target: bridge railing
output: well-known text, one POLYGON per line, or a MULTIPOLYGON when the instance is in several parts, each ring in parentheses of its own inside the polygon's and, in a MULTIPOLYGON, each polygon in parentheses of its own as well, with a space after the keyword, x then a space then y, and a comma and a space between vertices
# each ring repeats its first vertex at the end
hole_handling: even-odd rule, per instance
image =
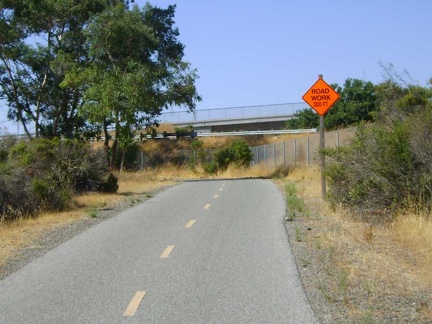
POLYGON ((303 102, 298 103, 288 103, 268 105, 247 106, 223 108, 205 109, 197 110, 192 113, 185 111, 167 111, 163 112, 160 118, 162 123, 175 123, 198 122, 217 120, 242 119, 276 116, 291 116, 296 112, 303 109, 309 108, 309 105, 303 102))
MULTIPOLYGON (((163 111, 159 119, 161 123, 187 123, 212 121, 217 120, 248 119, 264 117, 291 116, 296 112, 300 110, 309 108, 309 105, 304 102, 297 103, 288 103, 264 105, 233 107, 224 108, 204 109, 197 110, 193 113, 186 111, 163 111)), ((26 135, 20 135, 24 137, 26 135)))

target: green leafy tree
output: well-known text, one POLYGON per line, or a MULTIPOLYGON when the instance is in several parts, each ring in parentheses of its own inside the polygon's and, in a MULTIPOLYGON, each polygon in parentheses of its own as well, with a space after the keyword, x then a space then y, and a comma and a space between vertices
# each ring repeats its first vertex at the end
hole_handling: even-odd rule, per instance
POLYGON ((31 139, 31 133, 30 129, 34 129, 36 137, 43 136, 55 136, 62 135, 71 137, 85 126, 85 120, 77 115, 77 111, 82 102, 82 86, 78 84, 71 84, 67 87, 59 87, 66 72, 88 61, 88 50, 83 31, 93 16, 110 6, 123 1, 87 0, 28 0, 16 1, 0 0, 0 83, 0 98, 5 98, 9 106, 8 117, 21 123, 27 136, 31 139))
POLYGON ((190 110, 195 109, 195 103, 201 99, 196 91, 195 84, 197 77, 196 71, 191 69, 189 63, 183 61, 184 45, 178 40, 179 32, 174 23, 175 6, 170 6, 166 9, 157 8, 147 4, 142 10, 135 6, 130 11, 124 4, 118 4, 95 17, 86 29, 92 62, 80 71, 72 71, 66 78, 65 85, 71 80, 79 80, 86 88, 81 114, 93 122, 103 124, 105 135, 105 146, 111 153, 110 166, 115 167, 118 147, 124 150, 130 142, 124 138, 125 134, 130 134, 133 127, 140 127, 154 123, 164 108, 174 105, 184 105, 190 110), (112 123, 114 127, 114 138, 111 148, 108 127, 112 123))
POLYGON ((295 113, 292 119, 288 120, 286 125, 288 129, 305 129, 316 128, 319 124, 319 116, 314 110, 310 108, 311 109, 303 109, 295 113))
POLYGON ((333 129, 341 127, 346 127, 364 122, 372 121, 374 114, 379 108, 375 92, 375 88, 372 83, 356 79, 347 79, 342 87, 338 86, 335 87, 336 91, 340 94, 340 98, 330 110, 325 119, 325 126, 330 129, 333 129))
MULTIPOLYGON (((341 127, 346 127, 358 124, 363 121, 372 121, 375 113, 379 108, 374 86, 371 82, 367 82, 356 79, 347 79, 342 87, 335 84, 331 85, 341 97, 327 113, 324 120, 326 129, 335 129, 341 127)), ((319 116, 313 109, 305 109, 296 113, 293 118, 287 122, 287 127, 290 129, 315 128, 319 126, 319 116)))

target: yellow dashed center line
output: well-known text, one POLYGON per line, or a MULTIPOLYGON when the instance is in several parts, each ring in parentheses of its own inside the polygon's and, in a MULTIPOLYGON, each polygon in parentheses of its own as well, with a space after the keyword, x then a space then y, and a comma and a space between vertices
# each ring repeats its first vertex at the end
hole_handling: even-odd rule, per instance
POLYGON ((206 204, 204 207, 204 209, 209 209, 211 206, 211 204, 206 204))
POLYGON ((146 293, 146 291, 137 291, 126 309, 123 315, 125 317, 127 317, 134 316, 144 297, 146 293))
POLYGON ((192 226, 196 221, 197 220, 190 220, 185 226, 185 228, 191 228, 192 226))
POLYGON ((160 257, 161 258, 167 258, 170 254, 174 248, 176 246, 174 245, 169 245, 163 252, 160 257))

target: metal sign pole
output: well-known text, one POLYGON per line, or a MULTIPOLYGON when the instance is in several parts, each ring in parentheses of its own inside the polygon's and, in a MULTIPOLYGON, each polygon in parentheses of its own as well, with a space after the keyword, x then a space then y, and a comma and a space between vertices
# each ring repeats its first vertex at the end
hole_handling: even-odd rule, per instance
MULTIPOLYGON (((321 162, 321 176, 322 194, 322 198, 325 199, 326 195, 326 188, 325 167, 325 156, 323 152, 325 148, 325 143, 324 122, 324 115, 320 115, 320 142, 321 162)), ((321 73, 318 77, 319 79, 323 79, 323 75, 321 73)))
POLYGON ((321 171, 322 193, 322 197, 325 198, 326 196, 326 189, 325 166, 325 157, 323 153, 325 148, 324 127, 324 117, 327 112, 332 106, 340 97, 338 93, 329 85, 323 80, 323 74, 318 75, 318 79, 307 92, 303 95, 302 99, 309 104, 311 108, 315 110, 320 116, 320 140, 321 162, 321 171))
POLYGON ((323 200, 326 196, 326 186, 325 167, 325 156, 323 153, 323 151, 325 147, 324 125, 324 116, 320 116, 320 142, 321 162, 321 174, 322 194, 322 195, 323 200))

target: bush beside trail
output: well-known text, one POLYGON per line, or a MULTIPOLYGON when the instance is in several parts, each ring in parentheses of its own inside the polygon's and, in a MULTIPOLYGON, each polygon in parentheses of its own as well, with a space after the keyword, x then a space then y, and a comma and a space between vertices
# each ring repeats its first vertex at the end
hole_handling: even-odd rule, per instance
POLYGON ((106 154, 101 150, 92 150, 89 145, 76 140, 44 139, 38 139, 28 142, 24 141, 16 142, 10 138, 0 141, 0 220, 11 220, 21 217, 31 216, 42 210, 61 210, 67 207, 73 194, 82 192, 91 191, 116 192, 118 187, 117 178, 109 174, 106 154))
POLYGON ((237 167, 249 167, 251 161, 253 157, 253 155, 248 145, 244 141, 238 140, 234 140, 228 147, 215 150, 213 154, 212 158, 210 162, 202 161, 202 166, 205 172, 209 174, 212 174, 225 171, 231 165, 237 167))
POLYGON ((390 83, 381 89, 381 110, 374 124, 364 124, 359 126, 355 137, 344 147, 324 151, 329 161, 326 172, 330 182, 329 199, 335 205, 341 205, 347 207, 371 221, 377 221, 388 220, 402 210, 413 209, 418 212, 430 213, 432 205, 432 89, 424 89, 417 86, 411 86, 394 91, 395 85, 390 83))

